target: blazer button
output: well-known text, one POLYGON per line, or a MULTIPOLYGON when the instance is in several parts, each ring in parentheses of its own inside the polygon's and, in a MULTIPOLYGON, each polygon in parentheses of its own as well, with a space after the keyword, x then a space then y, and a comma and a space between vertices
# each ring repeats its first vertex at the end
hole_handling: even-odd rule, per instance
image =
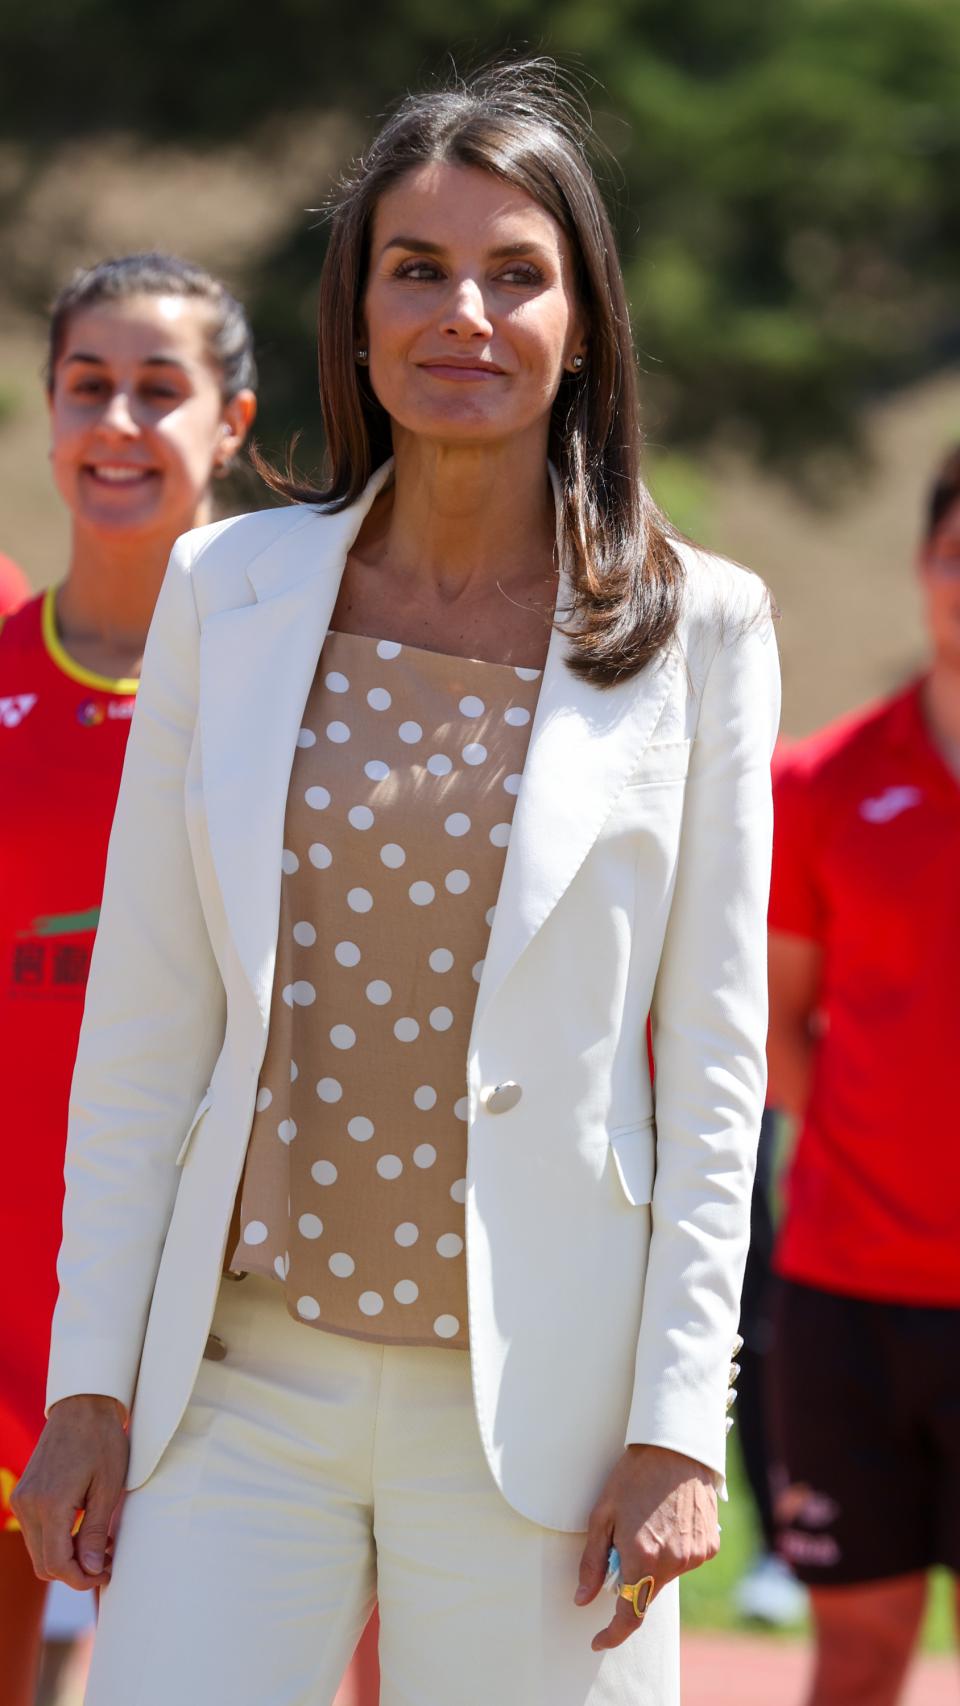
POLYGON ((507 1081, 486 1089, 481 1093, 481 1101, 489 1113, 497 1115, 513 1110, 522 1098, 522 1087, 514 1081, 507 1081))

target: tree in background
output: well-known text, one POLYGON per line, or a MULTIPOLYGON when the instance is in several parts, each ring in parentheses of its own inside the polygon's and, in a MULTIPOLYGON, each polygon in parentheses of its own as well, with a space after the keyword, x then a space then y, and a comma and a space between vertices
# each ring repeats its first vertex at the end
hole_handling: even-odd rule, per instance
MULTIPOLYGON (((954 0, 785 0, 760 8, 751 0, 420 0, 366 0, 362 14, 310 0, 172 0, 146 13, 137 0, 47 0, 42 9, 10 8, 0 18, 0 131, 41 153, 79 135, 124 129, 147 139, 214 146, 279 114, 335 107, 355 120, 358 146, 376 114, 409 84, 510 46, 554 53, 590 78, 597 133, 611 156, 610 178, 647 382, 648 413, 655 439, 681 447, 732 439, 779 467, 794 468, 813 445, 855 446, 859 409, 867 394, 912 381, 960 353, 960 308, 955 285, 960 254, 960 9, 954 0)), ((246 283, 268 378, 262 403, 264 443, 277 450, 294 422, 303 425, 306 463, 319 451, 314 375, 305 354, 313 334, 313 287, 322 259, 324 228, 303 219, 246 283)))

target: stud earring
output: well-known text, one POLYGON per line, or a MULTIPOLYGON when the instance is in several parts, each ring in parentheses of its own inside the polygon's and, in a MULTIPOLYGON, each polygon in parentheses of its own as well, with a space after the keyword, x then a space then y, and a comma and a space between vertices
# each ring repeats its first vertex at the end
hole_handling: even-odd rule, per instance
POLYGON ((576 354, 572 359, 572 364, 574 371, 578 372, 582 370, 584 366, 584 357, 580 354, 576 354))
POLYGON ((365 364, 368 360, 368 349, 365 347, 359 347, 356 352, 356 358, 359 364, 365 364))

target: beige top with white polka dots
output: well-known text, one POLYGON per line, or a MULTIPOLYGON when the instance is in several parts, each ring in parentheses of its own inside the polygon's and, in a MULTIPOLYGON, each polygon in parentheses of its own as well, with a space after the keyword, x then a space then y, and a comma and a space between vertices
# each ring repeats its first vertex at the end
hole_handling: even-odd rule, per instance
POLYGON ((279 1277, 291 1315, 323 1329, 380 1342, 465 1347, 467 1339, 464 1215, 466 1156, 466 1057, 476 995, 542 672, 462 658, 334 632, 326 641, 297 742, 287 802, 277 961, 268 1040, 240 1198, 239 1229, 229 1266, 279 1277))

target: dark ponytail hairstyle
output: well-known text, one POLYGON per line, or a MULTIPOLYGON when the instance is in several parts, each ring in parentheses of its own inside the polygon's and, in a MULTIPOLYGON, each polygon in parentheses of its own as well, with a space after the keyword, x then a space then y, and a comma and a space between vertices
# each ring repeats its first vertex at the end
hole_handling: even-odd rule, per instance
POLYGON ((927 498, 925 546, 931 545, 947 516, 960 501, 960 445, 955 445, 942 462, 935 476, 927 498))
POLYGON ((582 371, 564 377, 553 407, 548 451, 561 479, 560 523, 575 596, 568 618, 570 668, 602 687, 633 675, 667 646, 677 626, 683 579, 674 533, 642 481, 637 367, 623 279, 610 222, 587 153, 591 132, 586 108, 549 59, 504 60, 446 88, 407 96, 364 154, 342 178, 332 199, 330 239, 320 281, 318 317, 320 394, 327 449, 327 484, 320 490, 259 460, 258 469, 274 490, 291 500, 340 510, 356 499, 370 476, 391 454, 391 422, 355 359, 368 266, 372 216, 380 196, 410 170, 437 161, 481 169, 526 192, 556 220, 571 245, 578 293, 588 327, 589 355, 582 371))
POLYGON ((205 303, 211 311, 206 343, 212 360, 220 372, 222 395, 227 402, 243 389, 256 389, 257 377, 252 333, 244 308, 223 283, 200 266, 163 252, 148 252, 107 259, 90 268, 78 269, 55 298, 50 311, 46 377, 48 389, 52 389, 55 369, 62 351, 71 315, 95 305, 141 295, 190 298, 205 303))

